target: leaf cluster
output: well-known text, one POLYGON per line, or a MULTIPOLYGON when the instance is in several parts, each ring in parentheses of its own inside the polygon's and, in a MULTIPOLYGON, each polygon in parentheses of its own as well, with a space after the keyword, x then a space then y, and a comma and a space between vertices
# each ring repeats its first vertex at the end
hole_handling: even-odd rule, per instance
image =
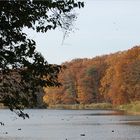
POLYGON ((6 1, 1 1, 0 4, 0 102, 7 106, 12 110, 17 108, 19 111, 19 116, 27 116, 20 110, 26 107, 33 107, 37 101, 36 96, 36 92, 41 88, 45 86, 61 86, 57 79, 57 76, 61 69, 61 66, 56 65, 48 64, 44 57, 36 50, 36 42, 28 37, 23 31, 24 28, 34 29, 36 32, 40 32, 44 33, 52 29, 56 29, 58 26, 66 30, 69 30, 73 20, 77 17, 73 14, 72 9, 84 7, 84 3, 79 1, 71 0, 43 0, 39 1, 33 0, 26 0, 22 1, 12 0, 8 0, 6 1))

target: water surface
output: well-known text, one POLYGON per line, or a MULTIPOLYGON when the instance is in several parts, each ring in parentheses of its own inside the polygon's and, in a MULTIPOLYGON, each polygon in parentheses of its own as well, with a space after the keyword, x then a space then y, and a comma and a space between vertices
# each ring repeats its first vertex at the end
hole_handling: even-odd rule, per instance
POLYGON ((115 111, 93 110, 49 110, 41 109, 39 110, 26 110, 29 114, 30 115, 30 119, 23 120, 22 118, 19 118, 13 113, 8 110, 0 110, 0 121, 5 123, 4 127, 0 125, 0 140, 140 140, 140 116, 138 115, 125 115, 121 113, 119 113, 115 111))

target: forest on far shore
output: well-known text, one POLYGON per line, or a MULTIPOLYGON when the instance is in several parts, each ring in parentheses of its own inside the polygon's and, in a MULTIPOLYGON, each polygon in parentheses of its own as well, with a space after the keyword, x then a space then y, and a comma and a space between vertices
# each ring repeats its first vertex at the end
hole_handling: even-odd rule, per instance
POLYGON ((59 76, 59 80, 63 85, 59 87, 54 87, 44 88, 45 94, 44 98, 44 102, 49 105, 66 104, 80 104, 103 103, 110 103, 114 105, 118 105, 130 103, 134 101, 140 101, 140 46, 136 46, 126 51, 119 52, 112 54, 100 56, 90 59, 84 58, 86 59, 75 59, 70 62, 66 62, 62 64, 66 67, 60 72, 59 76))

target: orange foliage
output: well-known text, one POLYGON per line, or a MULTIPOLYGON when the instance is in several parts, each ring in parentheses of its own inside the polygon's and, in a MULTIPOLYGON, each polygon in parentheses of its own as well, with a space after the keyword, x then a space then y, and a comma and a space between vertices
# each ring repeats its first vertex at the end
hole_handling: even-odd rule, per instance
POLYGON ((83 104, 103 102, 110 102, 115 105, 117 105, 132 102, 130 101, 140 100, 140 47, 138 46, 137 46, 127 51, 121 52, 120 52, 113 54, 92 58, 94 59, 76 59, 70 62, 67 62, 63 64, 67 67, 60 73, 59 78, 60 82, 62 83, 62 87, 58 88, 50 88, 45 89, 45 93, 46 93, 44 97, 45 102, 49 104, 59 104, 57 103, 66 104, 73 104, 78 103, 83 104))

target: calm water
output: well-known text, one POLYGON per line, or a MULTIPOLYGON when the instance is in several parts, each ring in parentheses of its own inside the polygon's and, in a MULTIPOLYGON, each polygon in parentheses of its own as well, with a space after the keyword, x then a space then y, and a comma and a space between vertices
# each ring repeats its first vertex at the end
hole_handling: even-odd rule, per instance
POLYGON ((128 115, 119 114, 113 111, 91 110, 27 110, 25 111, 29 113, 31 119, 22 120, 24 119, 19 118, 13 113, 8 110, 0 110, 0 121, 4 122, 6 124, 3 126, 0 125, 0 140, 140 140, 140 116, 128 115))

